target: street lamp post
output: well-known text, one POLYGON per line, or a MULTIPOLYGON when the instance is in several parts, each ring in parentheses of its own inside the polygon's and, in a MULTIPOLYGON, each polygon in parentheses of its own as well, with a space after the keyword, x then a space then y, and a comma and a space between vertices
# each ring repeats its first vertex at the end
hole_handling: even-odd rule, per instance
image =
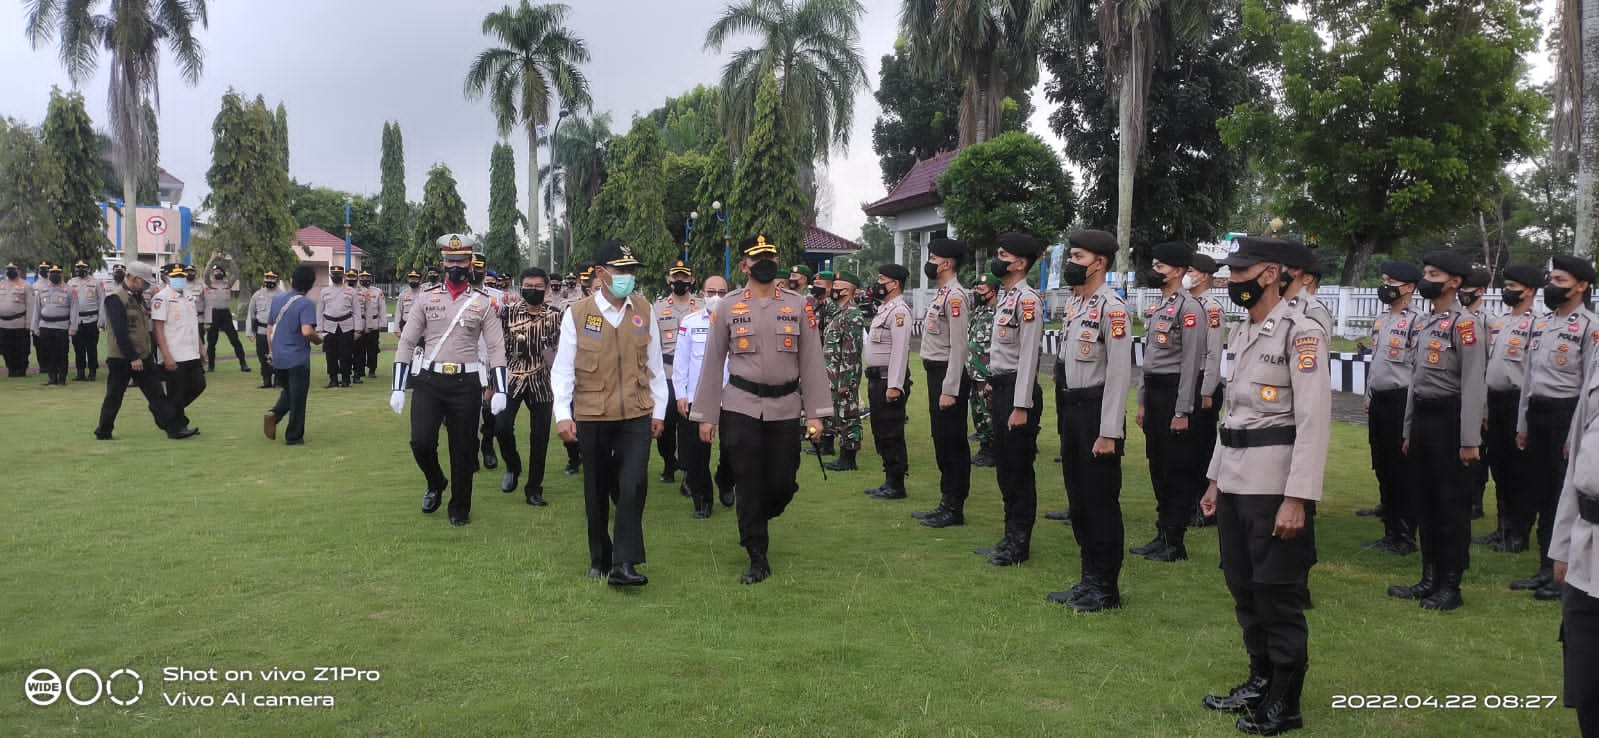
POLYGON ((712 207, 719 222, 723 225, 724 231, 724 279, 731 279, 731 242, 730 219, 728 210, 720 200, 712 202, 712 207))
POLYGON ((683 245, 683 261, 685 265, 689 263, 689 251, 691 238, 694 225, 699 216, 697 211, 691 211, 685 221, 685 235, 683 245))
POLYGON ((347 273, 351 267, 352 250, 351 243, 351 231, 350 216, 352 199, 347 196, 344 202, 344 214, 345 250, 344 267, 347 273))
MULTIPOLYGON (((550 148, 551 176, 554 177, 560 168, 558 160, 557 145, 557 137, 561 122, 569 116, 571 112, 568 108, 563 107, 559 109, 558 115, 550 136, 550 148)), ((552 217, 551 228, 551 237, 548 258, 548 268, 550 274, 556 274, 555 258, 556 228, 552 217)), ((566 187, 563 179, 562 186, 562 196, 563 208, 567 208, 565 195, 566 187)), ((532 228, 533 238, 537 237, 537 224, 535 223, 532 228)))

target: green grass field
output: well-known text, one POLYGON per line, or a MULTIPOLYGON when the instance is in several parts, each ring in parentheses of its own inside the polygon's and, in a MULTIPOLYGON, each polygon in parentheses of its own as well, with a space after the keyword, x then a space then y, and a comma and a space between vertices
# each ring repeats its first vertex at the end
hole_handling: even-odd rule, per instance
MULTIPOLYGON (((1076 579, 1078 552, 1067 527, 1040 519, 1027 565, 999 570, 969 552, 999 538, 1001 509, 992 469, 975 469, 967 526, 933 532, 907 517, 937 500, 922 387, 912 408, 910 501, 872 501, 860 491, 881 481, 875 454, 862 456, 870 470, 822 475, 806 456, 798 499, 773 525, 775 578, 752 588, 736 583, 745 563, 730 510, 696 521, 674 486, 651 481, 646 520, 649 586, 622 592, 582 577, 587 567, 580 478, 563 476, 560 444, 553 445, 546 509, 498 491, 499 471, 479 473, 471 526, 458 529, 417 509, 423 484, 407 447, 407 421, 387 409, 388 366, 374 384, 324 391, 316 358, 306 446, 288 448, 260 436, 260 416, 274 398, 226 361, 190 413, 202 436, 175 443, 156 431, 136 393, 130 394, 112 443, 91 439, 103 385, 40 388, 38 378, 0 380, 0 416, 11 512, 0 523, 0 735, 439 735, 1234 736, 1233 718, 1202 710, 1200 697, 1238 682, 1247 667, 1217 562, 1214 528, 1190 534, 1191 562, 1156 564, 1129 555, 1122 578, 1124 611, 1078 616, 1043 599, 1076 579), (24 677, 38 668, 139 671, 146 689, 136 705, 34 706, 23 696, 24 677), (313 671, 318 665, 377 669, 377 682, 162 682, 163 668, 313 671), (233 707, 220 704, 229 692, 333 696, 334 707, 233 707), (168 707, 179 694, 213 696, 214 707, 168 707)), ((1312 573, 1311 654, 1303 735, 1573 735, 1576 716, 1566 709, 1488 709, 1485 696, 1560 694, 1558 606, 1505 590, 1504 582, 1536 569, 1536 554, 1504 555, 1474 545, 1463 610, 1440 615, 1383 596, 1387 584, 1414 581, 1420 563, 1360 549, 1380 526, 1351 512, 1375 498, 1362 427, 1336 424, 1318 535, 1321 562, 1312 573), (1476 696, 1475 709, 1331 709, 1334 695, 1476 696)), ((1123 499, 1130 546, 1150 537, 1154 510, 1139 431, 1129 438, 1123 499)), ((1038 461, 1041 512, 1064 504, 1051 408, 1038 461)))

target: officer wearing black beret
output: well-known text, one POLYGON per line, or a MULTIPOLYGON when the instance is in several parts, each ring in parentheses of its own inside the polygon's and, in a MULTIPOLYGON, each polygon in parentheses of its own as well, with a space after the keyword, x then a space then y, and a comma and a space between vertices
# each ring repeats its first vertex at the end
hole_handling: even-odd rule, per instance
POLYGON ((909 271, 900 264, 884 264, 879 267, 876 283, 871 287, 873 299, 880 305, 867 331, 863 358, 871 412, 870 420, 875 448, 882 459, 885 478, 879 487, 864 492, 875 499, 902 499, 907 497, 904 482, 908 461, 904 436, 906 399, 912 383, 908 371, 908 364, 912 323, 910 311, 903 298, 904 285, 909 279, 909 271))
POLYGON ((1381 266, 1382 280, 1377 297, 1388 309, 1374 320, 1372 328, 1372 359, 1369 366, 1364 398, 1371 462, 1378 483, 1379 506, 1355 511, 1360 516, 1381 515, 1385 533, 1379 539, 1363 543, 1363 547, 1402 556, 1415 553, 1415 518, 1411 506, 1410 473, 1403 451, 1403 425, 1411 374, 1411 365, 1420 311, 1412 306, 1416 285, 1422 277, 1421 270, 1413 264, 1387 260, 1381 266))
POLYGON ((1542 269, 1528 265, 1511 265, 1504 269, 1501 301, 1509 311, 1489 320, 1490 338, 1486 375, 1488 396, 1487 421, 1484 436, 1484 450, 1488 467, 1495 481, 1496 501, 1496 528, 1490 534, 1472 539, 1474 543, 1490 545, 1497 551, 1519 553, 1527 549, 1527 530, 1517 523, 1525 519, 1518 509, 1527 501, 1526 483, 1533 471, 1526 468, 1528 454, 1515 443, 1520 401, 1526 377, 1526 360, 1536 317, 1530 293, 1547 281, 1542 269))

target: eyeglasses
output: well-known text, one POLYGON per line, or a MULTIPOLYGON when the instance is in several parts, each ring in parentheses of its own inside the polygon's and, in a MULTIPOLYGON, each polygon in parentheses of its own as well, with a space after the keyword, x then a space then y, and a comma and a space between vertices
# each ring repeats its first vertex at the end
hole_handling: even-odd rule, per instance
POLYGON ((729 292, 724 289, 720 290, 716 289, 704 289, 704 293, 706 297, 724 296, 729 292))

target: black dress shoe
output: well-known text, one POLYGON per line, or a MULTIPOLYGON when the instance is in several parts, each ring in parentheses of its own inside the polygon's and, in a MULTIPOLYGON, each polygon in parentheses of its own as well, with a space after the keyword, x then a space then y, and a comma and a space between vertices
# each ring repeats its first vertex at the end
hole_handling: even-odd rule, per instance
POLYGON ((470 519, 467 517, 460 517, 450 516, 450 524, 455 527, 460 527, 470 524, 470 519))
POLYGON ((1003 567, 1017 565, 1026 562, 1029 558, 1029 551, 1019 546, 1012 546, 999 548, 987 559, 990 564, 1003 567))
POLYGON ((498 460, 495 454, 491 451, 486 451, 482 453, 483 461, 483 468, 494 470, 498 465, 498 460))
POLYGON ((240 369, 242 373, 249 373, 252 371, 249 366, 241 363, 240 369))
POLYGON ((350 383, 357 384, 363 384, 363 380, 360 374, 355 374, 351 380, 342 386, 349 386, 350 383))
POLYGON ((579 473, 580 469, 578 465, 568 464, 564 469, 564 474, 569 475, 574 475, 579 473))
POLYGON ((1382 505, 1381 504, 1367 508, 1356 509, 1355 514, 1360 517, 1376 517, 1382 515, 1382 505))
POLYGON ((730 486, 719 491, 719 499, 724 507, 733 507, 736 501, 736 486, 730 486))
POLYGON ((505 493, 511 493, 516 489, 518 481, 518 474, 511 472, 507 472, 502 476, 501 491, 505 493))
POLYGON ((1533 594, 1534 599, 1540 601, 1557 601, 1562 599, 1563 594, 1563 590, 1562 586, 1552 581, 1547 584, 1535 590, 1533 594))
POLYGON ((749 567, 740 579, 740 583, 747 585, 758 583, 769 577, 772 573, 770 565, 765 555, 757 553, 751 555, 751 562, 749 567))
POLYGON ((586 575, 588 579, 597 579, 605 576, 607 571, 603 568, 598 566, 591 566, 586 575))
POLYGON ((112 434, 109 432, 104 432, 96 429, 93 434, 96 439, 104 441, 107 440, 112 440, 112 434))
POLYGON ((348 381, 343 381, 338 385, 342 388, 349 388, 352 384, 348 381))
POLYGON ((1046 519, 1056 521, 1070 521, 1070 508, 1061 510, 1046 512, 1043 517, 1046 519))
POLYGON ((693 519, 708 519, 712 514, 713 507, 708 499, 702 502, 696 501, 694 507, 694 511, 692 515, 693 519))
POLYGON ((441 501, 442 491, 430 490, 426 490, 422 498, 422 513, 429 514, 434 512, 439 508, 441 501))
POLYGON ((669 471, 663 471, 658 478, 659 483, 672 483, 676 481, 675 475, 675 471, 667 470, 669 471))
POLYGON ((1400 537, 1398 538, 1390 539, 1387 544, 1378 548, 1383 552, 1398 556, 1407 556, 1416 552, 1419 549, 1413 539, 1400 537))
POLYGON ((1100 587, 1090 587, 1085 589, 1075 598, 1066 603, 1074 612, 1085 613, 1101 612, 1105 610, 1120 609, 1122 605, 1118 591, 1110 590, 1100 587))
POLYGON ((531 506, 546 506, 547 504, 542 495, 542 491, 533 491, 531 492, 526 492, 525 495, 526 503, 531 506))
POLYGON ((611 567, 606 583, 613 586, 641 586, 648 584, 648 578, 637 572, 633 564, 625 563, 611 567))
POLYGON ((950 509, 945 509, 921 520, 920 524, 925 527, 937 529, 954 526, 961 526, 965 524, 963 512, 950 509))
POLYGON ((1491 546, 1500 542, 1503 540, 1503 529, 1496 528, 1488 534, 1471 537, 1471 543, 1481 545, 1487 545, 1491 546))
POLYGON ((1540 569, 1535 575, 1529 578, 1512 581, 1509 585, 1510 589, 1516 591, 1525 591, 1536 590, 1548 584, 1553 581, 1552 569, 1540 569))
POLYGON ((1141 546, 1130 548, 1129 553, 1136 555, 1145 555, 1163 547, 1165 543, 1163 535, 1158 534, 1147 543, 1141 546))
POLYGON ((1265 698, 1269 684, 1267 677, 1252 674, 1246 681, 1234 687, 1225 696, 1207 695, 1201 702, 1206 709, 1220 712, 1235 713, 1249 712, 1255 710, 1265 698))
POLYGON ((185 427, 178 430, 168 432, 169 439, 186 439, 197 435, 201 432, 196 428, 185 427))

